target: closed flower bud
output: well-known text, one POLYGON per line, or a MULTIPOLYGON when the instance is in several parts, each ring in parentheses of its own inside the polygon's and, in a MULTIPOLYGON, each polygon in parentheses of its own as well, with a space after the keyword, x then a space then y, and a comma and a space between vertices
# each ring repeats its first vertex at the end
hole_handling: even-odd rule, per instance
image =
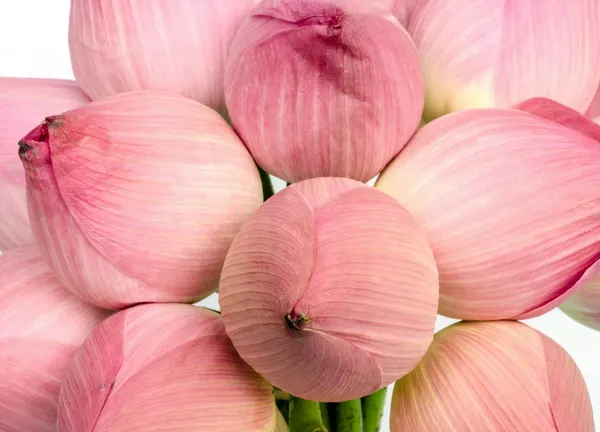
POLYGON ((218 111, 224 111, 223 79, 225 62, 231 42, 241 23, 259 0, 219 0, 218 4, 211 0, 164 0, 150 1, 118 0, 71 0, 69 43, 74 75, 80 85, 94 99, 117 93, 139 90, 156 90, 173 92, 198 101, 218 111))
POLYGON ((449 317, 472 320, 519 319, 537 316, 557 306, 599 272, 597 262, 600 257, 600 126, 575 111, 547 99, 532 99, 520 105, 519 109, 484 109, 459 112, 433 121, 419 131, 404 150, 386 169, 379 178, 376 186, 399 200, 422 226, 435 256, 440 275, 440 313, 449 317))
POLYGON ((240 359, 225 333, 221 319, 216 313, 189 305, 172 304, 138 306, 119 312, 96 328, 76 354, 61 387, 58 412, 58 432, 108 431, 113 432, 157 432, 168 431, 223 432, 241 431, 256 432, 274 432, 276 422, 276 410, 272 386, 240 359))
POLYGON ((107 308, 120 308, 140 302, 192 302, 214 292, 226 252, 238 229, 262 202, 261 182, 256 166, 236 134, 216 112, 194 101, 175 95, 147 91, 118 94, 57 116, 50 116, 20 142, 20 155, 26 169, 30 217, 36 239, 59 279, 69 290, 93 304, 107 308))
POLYGON ((424 119, 431 120, 447 113, 468 109, 494 107, 509 108, 529 98, 540 97, 550 98, 581 112, 585 112, 600 81, 600 9, 597 0, 521 0, 508 2, 504 0, 424 0, 418 4, 410 22, 409 31, 419 51, 425 84, 425 100, 424 119))
POLYGON ((0 257, 0 431, 5 432, 55 432, 60 384, 76 351, 96 325, 107 316, 106 312, 86 304, 62 288, 34 246, 25 246, 3 253, 0 257))
POLYGON ((18 140, 48 115, 58 112, 62 112, 86 104, 89 100, 73 81, 42 79, 0 78, 0 157, 0 249, 5 251, 19 246, 33 243, 33 239, 27 213, 25 177, 22 164, 18 156, 18 140))
POLYGON ((236 237, 227 256, 221 278, 219 298, 226 330, 238 352, 253 368, 280 389, 301 398, 325 402, 355 399, 377 391, 412 370, 427 349, 432 339, 436 317, 438 294, 438 277, 432 253, 419 228, 406 210, 387 195, 354 180, 337 178, 320 178, 296 183, 275 195, 254 214, 236 237))
POLYGON ((289 182, 328 176, 347 177, 366 182, 375 176, 403 147, 419 125, 423 106, 423 85, 417 52, 408 34, 389 11, 389 4, 380 0, 350 0, 340 1, 310 0, 299 2, 292 0, 264 0, 241 27, 234 40, 227 63, 225 78, 226 104, 233 124, 256 161, 266 171, 289 182))
POLYGON ((502 321, 498 322, 469 323, 461 322, 439 332, 425 357, 411 373, 397 382, 394 388, 391 411, 391 432, 415 432, 449 430, 465 432, 552 432, 591 432, 595 431, 591 402, 585 382, 577 366, 567 352, 550 338, 519 322, 502 321))

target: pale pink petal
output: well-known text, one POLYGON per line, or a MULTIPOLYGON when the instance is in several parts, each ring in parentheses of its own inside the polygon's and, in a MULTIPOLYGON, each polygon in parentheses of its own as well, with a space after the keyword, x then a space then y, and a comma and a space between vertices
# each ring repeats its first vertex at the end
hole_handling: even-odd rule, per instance
POLYGON ((90 100, 77 86, 74 81, 42 79, 0 78, 0 157, 0 250, 7 250, 19 246, 33 243, 27 212, 25 178, 23 167, 18 156, 18 140, 47 116, 57 112, 62 112, 86 104, 90 100))
POLYGON ((61 389, 59 404, 58 430, 78 432, 85 430, 113 432, 140 430, 151 432, 170 430, 219 431, 226 432, 237 430, 264 432, 274 432, 276 420, 273 388, 240 359, 225 333, 219 316, 213 312, 187 305, 140 305, 119 313, 98 327, 77 354, 61 389))
POLYGON ((76 350, 96 325, 109 314, 82 302, 61 287, 34 246, 26 246, 3 253, 0 257, 0 429, 4 432, 21 432, 25 431, 54 432, 57 413, 57 406, 60 384, 76 350))
POLYGON ((586 116, 590 117, 591 118, 596 118, 600 117, 600 88, 599 88, 594 97, 586 112, 586 116))
POLYGON ((589 392, 581 372, 574 361, 565 350, 549 338, 542 336, 542 340, 545 359, 546 377, 550 404, 557 431, 595 432, 594 417, 589 392))
POLYGON ((223 80, 224 66, 229 47, 242 21, 259 0, 181 0, 145 2, 126 0, 71 0, 69 43, 74 75, 83 89, 96 99, 112 94, 136 90, 161 90, 179 94, 199 101, 217 110, 224 110, 223 80))
POLYGON ((484 0, 475 2, 467 0, 429 0, 418 6, 411 20, 409 30, 419 51, 425 83, 425 103, 424 118, 430 120, 447 113, 471 108, 490 107, 509 107, 531 97, 549 97, 582 113, 587 109, 600 80, 600 51, 596 48, 600 37, 600 10, 595 0, 578 0, 570 3, 560 0, 506 2, 502 0, 484 0))
POLYGON ((391 432, 413 432, 451 430, 464 432, 549 431, 571 431, 592 432, 593 421, 587 391, 581 375, 567 353, 549 338, 519 322, 460 323, 443 330, 437 334, 429 351, 414 371, 396 383, 392 401, 391 432), (559 397, 557 392, 565 389, 568 400, 559 397), (574 407, 577 402, 583 403, 581 407, 574 407), (574 386, 567 390, 568 384, 572 382, 574 386))
POLYGON ((226 329, 242 358, 277 387, 303 398, 322 401, 343 401, 369 394, 410 371, 419 360, 431 342, 437 307, 438 289, 437 273, 430 249, 410 215, 389 197, 355 181, 323 178, 297 183, 277 194, 263 205, 238 234, 227 256, 220 285, 219 299, 226 329))
POLYGON ((233 42, 225 73, 225 88, 227 107, 233 124, 258 164, 268 172, 290 182, 322 176, 348 177, 366 182, 378 174, 394 155, 400 151, 418 126, 422 112, 423 92, 418 55, 408 34, 380 0, 367 2, 353 1, 326 2, 318 0, 300 2, 267 0, 257 7, 250 18, 242 25, 233 42))
POLYGON ((547 311, 576 290, 580 279, 590 277, 588 271, 600 257, 600 144, 587 135, 542 118, 514 110, 489 109, 460 112, 443 117, 422 128, 405 149, 386 169, 378 179, 377 187, 397 198, 422 225, 434 253, 440 274, 440 313, 451 317, 480 320, 531 317, 547 311))
POLYGON ((134 92, 110 97, 50 119, 24 138, 23 157, 28 175, 32 224, 56 271, 67 287, 89 301, 104 307, 118 308, 134 303, 153 301, 193 301, 208 295, 215 289, 226 252, 240 226, 262 201, 261 183, 255 164, 235 133, 217 113, 202 105, 179 96, 152 92, 134 92), (34 148, 33 158, 27 148, 34 148))
POLYGON ((410 21, 415 10, 419 2, 423 2, 427 0, 393 0, 392 12, 401 24, 406 28, 408 28, 410 21))

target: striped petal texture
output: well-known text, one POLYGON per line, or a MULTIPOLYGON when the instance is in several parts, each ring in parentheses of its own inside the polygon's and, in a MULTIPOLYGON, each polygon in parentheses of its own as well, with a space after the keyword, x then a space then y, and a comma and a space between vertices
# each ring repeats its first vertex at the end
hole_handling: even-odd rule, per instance
POLYGON ((62 112, 88 103, 89 99, 77 86, 73 81, 43 79, 0 78, 0 157, 0 250, 5 251, 19 246, 34 243, 28 218, 24 169, 18 156, 18 140, 47 116, 57 112, 62 112))
POLYGON ((591 432, 595 431, 591 402, 585 382, 577 366, 567 352, 548 337, 519 322, 500 321, 479 323, 458 323, 437 333, 430 349, 415 370, 397 382, 394 388, 391 411, 391 432, 414 432, 447 430, 466 432, 515 432, 519 431, 538 432, 591 432))
POLYGON ((95 99, 113 94, 137 90, 157 90, 173 92, 194 99, 219 111, 224 111, 223 77, 225 61, 231 42, 242 21, 259 0, 156 0, 152 2, 128 0, 71 0, 69 43, 74 75, 83 89, 95 99))
POLYGON ((61 287, 34 246, 25 246, 3 253, 0 257, 0 431, 5 432, 55 432, 60 384, 76 351, 97 324, 106 317, 107 313, 82 302, 61 287))
POLYGON ((189 305, 169 304, 137 306, 118 313, 104 322, 89 337, 75 356, 61 387, 58 414, 58 432, 127 432, 136 431, 153 432, 193 430, 199 432, 229 432, 233 431, 270 432, 275 431, 276 413, 272 387, 240 359, 225 333, 221 319, 216 313, 189 305))
POLYGON ((425 84, 425 102, 424 119, 431 120, 447 113, 473 108, 492 107, 510 107, 532 97, 548 97, 583 113, 589 105, 600 80, 600 51, 597 46, 600 39, 600 10, 597 0, 521 0, 517 1, 495 0, 428 0, 419 3, 410 23, 409 30, 419 51, 425 84))
POLYGON ((597 274, 600 249, 600 127, 579 113, 550 100, 541 98, 528 101, 520 106, 521 110, 503 109, 470 110, 445 116, 430 123, 419 131, 404 150, 386 169, 379 178, 376 186, 399 200, 422 226, 435 255, 440 275, 440 313, 449 317, 473 320, 528 318, 539 315, 557 306, 597 274))
POLYGON ((264 0, 241 27, 233 42, 225 73, 225 88, 227 108, 233 124, 256 161, 265 171, 289 182, 328 176, 348 177, 366 182, 375 176, 402 148, 419 125, 423 104, 423 85, 417 52, 408 34, 393 16, 385 2, 348 0, 344 1, 309 0, 300 2, 289 0, 264 0))
POLYGON ((115 95, 58 116, 50 117, 22 140, 20 154, 26 171, 31 221, 36 239, 61 282, 74 293, 92 303, 105 308, 119 308, 142 302, 192 302, 208 295, 216 289, 226 252, 239 228, 263 201, 260 177, 253 161, 236 134, 216 112, 194 101, 176 95, 146 91, 115 95))
POLYGON ((250 219, 236 237, 226 259, 220 284, 219 299, 226 330, 238 352, 254 369, 279 388, 301 398, 320 401, 341 401, 365 396, 392 382, 413 369, 431 342, 435 324, 438 295, 438 277, 431 250, 410 214, 387 195, 353 180, 337 178, 319 178, 294 184, 269 199, 250 219))

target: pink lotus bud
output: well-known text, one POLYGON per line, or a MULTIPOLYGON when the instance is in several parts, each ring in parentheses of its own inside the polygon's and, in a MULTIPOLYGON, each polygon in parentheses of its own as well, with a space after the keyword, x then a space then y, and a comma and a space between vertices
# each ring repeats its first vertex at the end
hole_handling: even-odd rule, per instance
POLYGON ((475 323, 461 322, 445 329, 435 335, 433 344, 419 365, 408 375, 395 384, 391 410, 391 432, 451 431, 472 432, 542 431, 547 432, 591 432, 595 431, 591 402, 584 379, 574 361, 564 349, 551 339, 522 323, 509 321, 475 323))
POLYGON ((516 1, 494 0, 428 0, 419 4, 410 22, 409 30, 419 51, 425 84, 425 100, 424 119, 431 120, 447 113, 473 108, 495 107, 508 108, 534 96, 550 98, 581 112, 585 112, 600 81, 600 8, 597 0, 522 0, 516 1))
POLYGON ((89 101, 86 95, 71 81, 40 79, 0 78, 0 144, 0 250, 7 250, 19 246, 33 243, 33 239, 27 213, 25 177, 22 165, 18 157, 18 142, 21 137, 48 115, 57 112, 62 112, 83 105, 89 101))
POLYGON ((234 432, 239 431, 274 432, 276 422, 276 409, 272 386, 241 360, 228 338, 218 314, 195 306, 176 304, 155 304, 138 306, 119 312, 98 326, 76 354, 61 387, 58 412, 58 432, 108 431, 112 432, 157 431, 234 432))
POLYGON ((34 246, 25 246, 3 253, 0 257, 0 431, 5 432, 54 432, 56 428, 57 407, 60 385, 75 352, 96 325, 107 316, 107 312, 95 308, 79 300, 61 287, 34 246))
POLYGON ((232 40, 242 21, 259 0, 219 0, 218 4, 211 0, 165 0, 151 1, 119 0, 71 0, 69 43, 74 74, 78 82, 86 92, 96 99, 112 94, 138 90, 159 90, 177 93, 205 104, 216 110, 224 110, 223 80, 225 60, 232 40))
POLYGON ((579 113, 547 99, 533 99, 521 105, 522 111, 507 109, 484 109, 460 112, 440 118, 420 129, 405 149, 386 169, 379 178, 376 186, 399 200, 422 226, 435 255, 440 277, 440 313, 450 317, 473 320, 519 319, 537 316, 557 306, 598 272, 597 262, 600 257, 600 127, 579 113))
POLYGON ((596 330, 600 331, 600 276, 597 276, 589 282, 568 299, 561 305, 561 310, 573 319, 586 326, 596 330))
POLYGON ((59 278, 68 289, 82 298, 100 307, 119 308, 142 302, 193 302, 211 293, 216 287, 227 250, 240 227, 262 202, 262 186, 256 166, 236 134, 216 112, 198 103, 177 95, 147 91, 119 94, 58 116, 50 117, 20 142, 20 153, 26 170, 31 221, 35 237, 59 278))
POLYGON ((235 127, 256 161, 266 171, 289 182, 323 176, 349 177, 362 181, 369 181, 400 151, 419 125, 423 106, 423 86, 417 52, 408 34, 391 14, 388 5, 380 0, 336 0, 332 3, 327 0, 265 0, 255 10, 239 31, 232 45, 225 75, 225 91, 228 111, 235 127))
POLYGON ((219 299, 227 332, 243 359, 277 387, 298 397, 325 402, 355 399, 377 391, 412 370, 431 343, 435 323, 438 297, 438 277, 432 252, 410 214, 389 196, 354 180, 337 178, 320 178, 294 184, 275 195, 254 214, 236 237, 227 256, 221 279, 219 299))

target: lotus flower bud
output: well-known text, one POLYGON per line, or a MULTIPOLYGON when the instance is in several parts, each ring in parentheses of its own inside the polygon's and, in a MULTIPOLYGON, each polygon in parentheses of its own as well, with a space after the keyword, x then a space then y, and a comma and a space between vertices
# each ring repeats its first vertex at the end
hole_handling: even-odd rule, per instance
POLYGON ((219 432, 244 431, 271 432, 275 431, 276 409, 272 386, 240 359, 225 332, 220 316, 216 313, 190 305, 174 304, 155 304, 138 306, 119 312, 98 326, 77 352, 61 388, 58 412, 58 432, 105 431, 181 431, 185 430, 219 432))
POLYGON ((410 22, 409 30, 419 51, 425 84, 425 107, 423 117, 428 121, 448 113, 467 109, 492 107, 509 108, 529 98, 540 97, 550 98, 583 113, 590 103, 600 80, 600 8, 597 0, 524 0, 509 2, 502 0, 428 0, 419 3, 410 22))
POLYGON ((96 325, 107 316, 106 312, 82 302, 61 287, 34 246, 26 246, 3 253, 0 257, 0 431, 5 432, 56 432, 57 406, 61 381, 75 352, 96 325))
POLYGON ((379 178, 376 186, 394 197, 409 210, 422 227, 433 250, 440 275, 440 313, 449 317, 472 320, 521 319, 537 316, 557 306, 598 272, 597 260, 600 256, 600 127, 577 112, 547 99, 534 99, 519 106, 522 111, 509 109, 484 109, 460 112, 440 118, 420 129, 405 149, 386 169, 379 178))
POLYGON ((572 296, 567 299, 561 306, 561 310, 573 319, 586 326, 596 330, 600 331, 600 277, 596 276, 595 278, 580 289, 572 296))
POLYGON ((460 322, 437 333, 431 347, 419 365, 408 375, 395 384, 391 410, 391 432, 415 432, 445 430, 468 432, 549 431, 590 432, 595 431, 591 402, 585 382, 576 364, 566 351, 551 339, 522 323, 509 321, 499 322, 460 322))
POLYGON ((324 176, 348 177, 366 182, 375 176, 403 147, 419 125, 423 104, 423 86, 417 52, 408 34, 392 15, 387 4, 378 0, 347 0, 330 2, 326 0, 264 0, 240 28, 233 42, 226 67, 225 88, 227 107, 233 124, 256 161, 265 171, 289 182, 324 176))
POLYGON ((40 79, 0 78, 0 141, 0 250, 7 250, 19 246, 33 243, 33 239, 27 213, 25 178, 23 168, 17 153, 19 139, 47 115, 57 112, 62 112, 83 105, 89 101, 86 95, 71 81, 40 79))
POLYGON ((106 308, 119 308, 142 302, 192 302, 215 291, 226 253, 236 232, 262 202, 262 186, 256 166, 236 134, 216 112, 194 101, 175 95, 147 91, 118 94, 57 116, 49 117, 20 142, 20 155, 26 170, 31 223, 37 240, 52 267, 66 288, 91 303, 106 308))
POLYGON ((431 343, 436 317, 438 294, 438 277, 432 253, 417 225, 407 211, 387 195, 354 180, 338 178, 319 178, 294 184, 275 195, 254 214, 237 235, 227 256, 221 278, 219 297, 225 327, 240 356, 274 385, 286 392, 305 399, 327 402, 355 399, 377 391, 412 370, 431 343))
POLYGON ((113 94, 137 90, 157 90, 173 92, 198 101, 218 111, 224 110, 223 80, 225 60, 232 40, 241 22, 259 0, 220 0, 217 6, 213 0, 165 0, 146 2, 130 0, 71 0, 69 43, 74 75, 83 89, 95 99, 113 94))

